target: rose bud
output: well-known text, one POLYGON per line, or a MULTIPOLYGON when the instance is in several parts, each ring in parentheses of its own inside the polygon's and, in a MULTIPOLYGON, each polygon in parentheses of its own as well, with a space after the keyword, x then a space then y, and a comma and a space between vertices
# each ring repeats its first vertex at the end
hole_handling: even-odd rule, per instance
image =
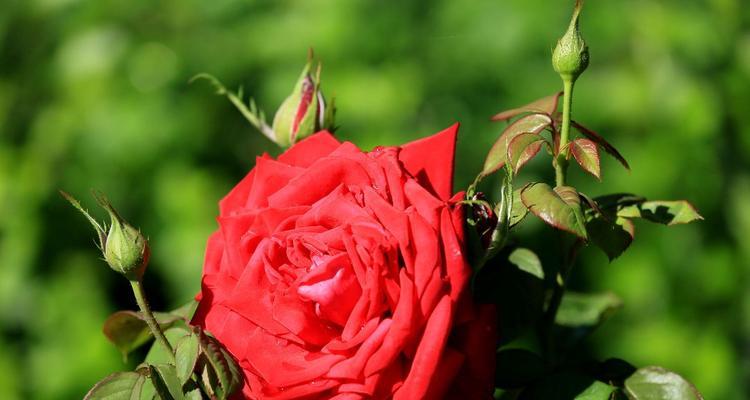
POLYGON ((320 130, 333 130, 333 105, 326 107, 326 102, 320 88, 320 68, 319 64, 315 77, 311 73, 312 56, 310 57, 297 82, 292 93, 284 101, 275 115, 272 128, 275 136, 275 142, 283 147, 288 147, 300 140, 320 130))
POLYGON ((564 80, 575 81, 580 74, 587 68, 589 61, 589 52, 588 47, 580 33, 578 20, 583 0, 577 0, 573 14, 568 29, 562 38, 558 42, 553 52, 552 61, 553 67, 564 80))
POLYGON ((97 232, 99 245, 105 260, 112 269, 122 274, 129 280, 141 280, 149 259, 150 251, 147 240, 139 231, 126 222, 122 218, 103 194, 99 193, 94 193, 96 200, 109 214, 111 221, 111 225, 108 232, 105 232, 106 224, 100 224, 82 207, 78 201, 68 194, 61 191, 62 196, 66 199, 87 218, 97 232))
POLYGON ((126 223, 108 203, 101 205, 110 213, 111 225, 105 243, 103 250, 105 260, 113 270, 121 273, 131 280, 140 280, 145 270, 150 255, 150 251, 147 240, 139 230, 126 223))

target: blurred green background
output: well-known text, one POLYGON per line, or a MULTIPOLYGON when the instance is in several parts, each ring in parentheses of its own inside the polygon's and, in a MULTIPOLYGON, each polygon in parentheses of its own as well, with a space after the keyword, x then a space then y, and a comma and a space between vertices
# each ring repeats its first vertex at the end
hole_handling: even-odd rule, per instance
MULTIPOLYGON (((552 46, 565 29, 573 2, 538 0, 474 1, 167 1, 3 0, 0 15, 0 385, 3 399, 75 399, 109 372, 129 368, 100 332, 106 315, 121 308, 134 308, 127 283, 100 262, 89 226, 55 192, 61 187, 93 206, 89 188, 104 190, 125 216, 150 236, 153 254, 146 281, 156 309, 184 304, 198 291, 205 239, 216 227, 217 201, 247 172, 261 152, 279 153, 276 147, 252 129, 224 98, 216 97, 207 83, 186 84, 193 74, 210 71, 231 88, 243 84, 270 116, 289 92, 311 45, 323 62, 323 90, 337 99, 339 136, 368 149, 377 144, 397 144, 436 132, 460 120, 457 187, 465 187, 479 169, 485 152, 504 126, 487 121, 493 113, 558 91, 561 85, 549 63, 552 46)), ((599 250, 589 248, 574 273, 575 289, 615 291, 626 305, 593 335, 589 352, 598 357, 618 356, 638 365, 660 364, 690 378, 709 399, 743 399, 750 395, 750 238, 750 126, 744 122, 750 108, 750 8, 745 0, 589 1, 582 15, 582 29, 591 49, 592 64, 576 85, 574 117, 600 132, 620 149, 633 167, 629 173, 609 158, 603 160, 603 184, 575 171, 569 180, 589 195, 630 190, 654 199, 689 198, 706 218, 705 222, 672 228, 640 224, 634 247, 610 265, 599 250)), ((551 177, 547 157, 541 155, 519 179, 527 180, 551 177)), ((527 237, 545 229, 539 221, 527 222, 527 237)))

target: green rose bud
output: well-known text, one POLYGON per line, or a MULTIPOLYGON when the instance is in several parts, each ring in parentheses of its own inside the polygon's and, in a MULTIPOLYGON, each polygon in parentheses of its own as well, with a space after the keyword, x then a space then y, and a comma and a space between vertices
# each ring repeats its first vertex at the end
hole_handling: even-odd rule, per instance
POLYGON ((78 201, 68 194, 61 191, 62 196, 66 199, 87 218, 98 234, 99 247, 105 260, 112 269, 122 274, 131 281, 140 280, 142 277, 148 262, 150 254, 150 250, 147 239, 136 229, 123 220, 104 195, 100 193, 94 193, 96 200, 109 214, 111 221, 108 233, 106 229, 106 224, 100 224, 82 207, 78 201))
POLYGON ((583 1, 577 0, 573 15, 569 25, 568 29, 564 35, 558 42, 553 52, 552 63, 555 70, 565 80, 575 81, 581 73, 583 73, 587 67, 589 62, 589 52, 588 47, 580 33, 578 20, 583 1))
POLYGON ((274 135, 275 142, 283 147, 288 147, 300 140, 322 129, 331 129, 333 125, 333 107, 326 107, 326 102, 320 88, 320 65, 314 77, 311 73, 311 58, 306 65, 296 83, 292 93, 286 98, 275 115, 272 128, 274 135))
POLYGON ((150 254, 150 250, 146 238, 135 228, 123 221, 108 202, 101 205, 110 213, 111 225, 103 248, 103 252, 105 260, 113 270, 119 272, 131 280, 140 280, 146 268, 150 254))

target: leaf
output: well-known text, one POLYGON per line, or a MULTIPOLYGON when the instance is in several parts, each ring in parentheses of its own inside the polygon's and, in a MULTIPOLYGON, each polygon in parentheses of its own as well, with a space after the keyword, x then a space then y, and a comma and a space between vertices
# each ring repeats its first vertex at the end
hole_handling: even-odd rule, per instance
POLYGON ((598 146, 592 141, 588 139, 576 139, 570 143, 570 150, 577 163, 581 166, 582 169, 592 175, 599 180, 601 180, 600 160, 598 146))
POLYGON ((504 389, 517 389, 527 386, 537 380, 544 374, 545 370, 544 362, 539 355, 528 350, 524 349, 505 349, 498 352, 496 356, 495 386, 504 389))
POLYGON ((563 93, 561 91, 554 94, 534 101, 526 105, 516 108, 500 112, 491 118, 492 121, 503 121, 523 113, 540 113, 550 115, 557 110, 559 96, 563 93))
POLYGON ((618 209, 629 205, 638 204, 647 200, 643 197, 627 193, 617 193, 597 197, 594 199, 601 209, 607 210, 618 209))
POLYGON ((521 193, 521 198, 524 205, 535 215, 551 226, 571 233, 585 240, 587 239, 587 235, 584 218, 580 204, 580 198, 577 192, 574 188, 567 186, 558 187, 553 190, 550 186, 544 183, 531 183, 524 188, 521 193))
POLYGON ((227 399, 233 393, 242 387, 243 378, 239 368, 234 359, 221 345, 216 339, 208 335, 197 327, 194 327, 194 333, 198 336, 201 353, 205 358, 207 363, 205 372, 210 376, 215 377, 218 385, 213 385, 210 378, 208 384, 212 386, 217 397, 221 400, 227 399))
POLYGON ((516 136, 508 143, 507 156, 506 160, 509 160, 514 176, 518 173, 520 169, 538 153, 543 143, 545 143, 545 139, 536 133, 523 133, 516 136))
POLYGON ((684 224, 703 219, 693 205, 683 199, 676 201, 647 201, 622 208, 617 214, 622 217, 637 218, 642 218, 654 222, 669 225, 684 224))
POLYGON ((508 146, 511 140, 522 133, 539 133, 552 123, 551 117, 543 114, 532 114, 523 117, 517 120, 508 126, 493 145, 487 155, 483 168, 482 175, 488 175, 504 166, 507 159, 508 146))
POLYGON ((679 375, 660 367, 653 366, 638 369, 635 373, 625 380, 625 389, 626 393, 631 400, 648 400, 652 399, 665 400, 702 400, 703 397, 694 386, 679 375))
POLYGON ((516 248, 511 253, 508 258, 511 263, 515 265, 521 270, 526 272, 540 279, 544 280, 544 271, 542 267, 541 262, 537 255, 531 250, 524 248, 516 248))
MULTIPOLYGON (((145 362, 153 365, 169 363, 171 360, 166 350, 160 343, 154 341, 145 358, 145 362)), ((183 337, 191 333, 188 327, 184 325, 176 325, 164 331, 164 334, 168 341, 173 344, 178 342, 183 337)))
POLYGON ((203 397, 199 389, 194 389, 185 393, 185 400, 203 400, 203 397))
POLYGON ((575 400, 608 400, 613 393, 617 390, 617 388, 603 382, 595 381, 582 392, 578 394, 575 398, 575 400))
POLYGON ((146 379, 143 375, 137 372, 128 371, 130 372, 118 372, 110 375, 99 382, 85 395, 84 400, 136 400, 140 399, 140 393, 143 385, 146 379))
POLYGON ((614 146, 613 146, 597 133, 585 127, 574 121, 571 121, 571 125, 576 128, 579 132, 594 142, 602 147, 605 151, 611 155, 621 163, 626 169, 630 170, 629 165, 622 155, 618 152, 614 146))
MULTIPOLYGON (((118 349, 122 354, 124 360, 127 360, 127 355, 133 350, 148 342, 152 337, 152 335, 142 314, 142 313, 134 311, 118 311, 108 317, 103 326, 103 333, 118 349)), ((164 330, 183 318, 176 315, 165 313, 154 313, 157 322, 164 330)))
POLYGON ((169 314, 181 317, 187 321, 191 320, 198 306, 199 302, 195 300, 191 300, 191 301, 181 306, 180 307, 169 312, 169 314))
POLYGON ((170 364, 159 364, 157 365, 149 365, 150 378, 156 390, 157 395, 163 400, 183 400, 184 396, 182 390, 182 386, 176 374, 175 366, 170 364))
POLYGON ((603 382, 596 381, 593 377, 578 371, 572 370, 563 370, 546 376, 524 390, 518 398, 520 400, 535 400, 539 399, 550 400, 608 400, 610 395, 618 389, 603 382))
POLYGON ((176 342, 175 347, 175 352, 177 376, 182 384, 183 384, 189 380, 195 368, 199 353, 199 339, 194 333, 183 337, 176 342))
POLYGON ((514 226, 521 222, 528 213, 528 209, 523 203, 521 199, 521 192, 522 188, 513 191, 513 201, 510 219, 510 227, 514 226))
POLYGON ((595 294, 578 293, 567 291, 563 297, 555 319, 555 323, 560 326, 577 328, 582 327, 595 327, 602 323, 606 318, 622 305, 621 301, 617 296, 610 292, 595 294))
POLYGON ((586 222, 586 228, 592 243, 604 251, 610 262, 620 256, 631 244, 634 239, 635 233, 635 228, 633 222, 626 218, 618 217, 613 221, 607 219, 600 215, 586 222))

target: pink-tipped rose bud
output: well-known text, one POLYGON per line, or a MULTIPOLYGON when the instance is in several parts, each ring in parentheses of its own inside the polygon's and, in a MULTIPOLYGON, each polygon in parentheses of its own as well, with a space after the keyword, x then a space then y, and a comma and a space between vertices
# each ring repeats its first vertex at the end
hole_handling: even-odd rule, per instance
POLYGON ((334 108, 332 104, 327 107, 326 102, 320 88, 320 68, 318 67, 315 77, 311 73, 311 60, 309 60, 298 80, 291 95, 286 98, 275 115, 272 128, 274 133, 275 142, 283 147, 288 147, 311 134, 324 129, 333 130, 333 116, 334 108))

